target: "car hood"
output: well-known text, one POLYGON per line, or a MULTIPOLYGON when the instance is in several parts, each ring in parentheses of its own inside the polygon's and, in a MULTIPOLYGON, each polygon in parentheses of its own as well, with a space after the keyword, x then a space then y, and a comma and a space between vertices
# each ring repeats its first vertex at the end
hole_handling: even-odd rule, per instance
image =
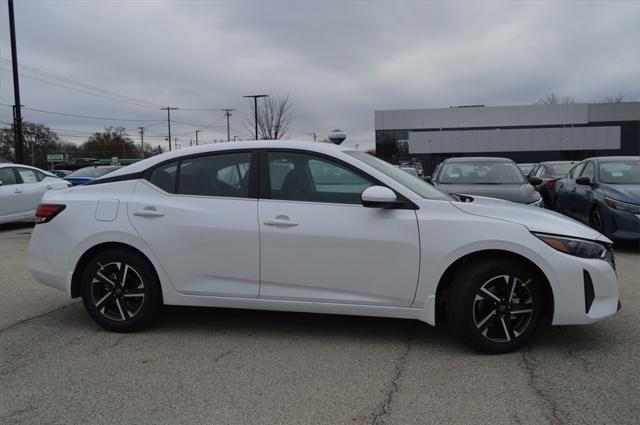
POLYGON ((640 204, 640 185, 630 184, 621 185, 607 184, 601 184, 601 187, 604 191, 605 195, 617 200, 634 204, 640 204))
POLYGON ((533 232, 567 236, 591 240, 599 240, 604 242, 611 243, 604 235, 570 218, 549 210, 485 197, 474 197, 473 202, 451 202, 455 207, 466 213, 520 224, 533 232))
POLYGON ((505 184, 487 185, 479 184, 465 185, 443 184, 438 184, 437 187, 449 193, 483 196, 501 199, 518 203, 529 204, 537 201, 541 198, 539 194, 532 185, 526 183, 524 184, 505 184))

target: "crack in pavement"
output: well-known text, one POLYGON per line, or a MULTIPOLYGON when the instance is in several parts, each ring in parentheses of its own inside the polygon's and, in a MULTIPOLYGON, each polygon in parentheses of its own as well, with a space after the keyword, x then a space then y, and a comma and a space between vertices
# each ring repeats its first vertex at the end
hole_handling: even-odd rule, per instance
POLYGON ((413 327, 412 327, 404 349, 395 361, 395 372, 385 396, 383 402, 379 404, 370 422, 371 425, 379 425, 384 423, 384 418, 390 411, 390 407, 393 401, 395 393, 399 390, 399 381, 403 374, 406 366, 406 361, 409 353, 412 347, 413 339, 413 327))
POLYGON ((548 406, 550 415, 549 422, 554 425, 560 425, 568 422, 560 416, 564 416, 559 406, 550 395, 546 394, 543 387, 536 385, 535 363, 527 356, 531 351, 531 346, 521 347, 521 359, 528 376, 527 384, 540 400, 541 400, 548 406))
POLYGON ((80 301, 76 301, 51 310, 41 314, 20 320, 11 324, 0 329, 0 333, 3 333, 25 323, 44 317, 48 315, 65 309, 72 306, 80 303, 80 301))

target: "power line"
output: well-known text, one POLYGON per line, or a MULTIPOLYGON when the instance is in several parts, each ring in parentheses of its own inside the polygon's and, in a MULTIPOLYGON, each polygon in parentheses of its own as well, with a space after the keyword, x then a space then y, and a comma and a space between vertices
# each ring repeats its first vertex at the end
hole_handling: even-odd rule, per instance
MULTIPOLYGON (((138 103, 146 104, 149 107, 157 107, 161 106, 160 104, 121 94, 111 90, 103 89, 99 87, 78 81, 48 72, 33 66, 30 66, 22 64, 17 64, 21 69, 55 80, 63 82, 67 84, 73 85, 94 91, 124 99, 138 103)), ((6 63, 10 62, 6 59, 0 57, 0 61, 6 63)))
MULTIPOLYGON (((23 109, 43 113, 57 115, 74 117, 79 118, 100 120, 113 121, 143 122, 157 122, 159 119, 134 119, 124 118, 104 117, 84 115, 78 114, 59 112, 45 110, 26 107, 21 108, 23 109)), ((4 103, 0 103, 3 106, 12 107, 13 105, 6 104, 4 103)))

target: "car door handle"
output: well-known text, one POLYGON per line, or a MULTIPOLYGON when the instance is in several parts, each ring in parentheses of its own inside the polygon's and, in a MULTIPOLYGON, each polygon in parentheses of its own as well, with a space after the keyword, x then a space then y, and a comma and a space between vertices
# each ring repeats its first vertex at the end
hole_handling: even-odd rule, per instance
POLYGON ((134 216, 144 217, 148 218, 161 217, 165 214, 159 211, 154 207, 145 207, 144 209, 135 211, 133 213, 134 216))
POLYGON ((280 215, 272 219, 264 221, 264 224, 268 226, 286 227, 290 227, 297 226, 299 223, 290 220, 287 216, 280 215))

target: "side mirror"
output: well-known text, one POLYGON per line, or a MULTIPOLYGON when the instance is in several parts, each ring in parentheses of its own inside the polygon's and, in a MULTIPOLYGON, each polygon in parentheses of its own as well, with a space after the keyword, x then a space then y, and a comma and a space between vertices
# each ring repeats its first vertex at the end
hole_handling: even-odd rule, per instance
POLYGON ((580 185, 584 185, 588 186, 592 183, 589 177, 580 177, 576 179, 576 184, 580 185))
POLYGON ((536 186, 542 184, 543 180, 541 178, 532 176, 528 178, 529 183, 532 185, 536 186))
POLYGON ((432 183, 432 176, 425 176, 423 177, 424 181, 425 181, 429 183, 432 183))
POLYGON ((370 186, 362 192, 361 197, 362 206, 373 208, 396 208, 399 204, 396 195, 393 191, 386 187, 380 186, 370 186))

